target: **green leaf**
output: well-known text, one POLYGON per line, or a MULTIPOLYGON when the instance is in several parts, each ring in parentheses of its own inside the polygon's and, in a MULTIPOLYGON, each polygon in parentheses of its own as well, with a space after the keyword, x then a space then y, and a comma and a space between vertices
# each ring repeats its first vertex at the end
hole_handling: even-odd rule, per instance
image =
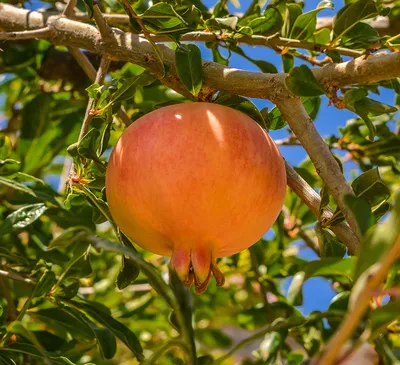
POLYGON ((323 28, 313 33, 313 42, 319 44, 324 45, 328 45, 331 40, 331 32, 329 28, 323 28))
POLYGON ((232 339, 222 331, 219 329, 197 329, 196 332, 196 338, 199 342, 208 347, 213 348, 229 348, 232 344, 232 339))
POLYGON ((321 260, 311 261, 305 264, 302 268, 305 273, 305 279, 318 276, 324 276, 328 277, 335 276, 343 276, 351 280, 353 271, 356 263, 357 262, 355 257, 351 257, 347 258, 322 258, 321 260))
POLYGON ((88 237, 89 231, 86 227, 82 226, 71 227, 66 229, 62 233, 52 240, 50 242, 48 246, 49 250, 56 249, 64 248, 74 243, 84 240, 88 237))
POLYGON ((92 18, 94 13, 93 8, 93 0, 83 0, 86 6, 87 11, 88 13, 88 17, 91 19, 92 18))
POLYGON ((317 14, 324 8, 319 8, 300 15, 297 18, 293 25, 292 30, 291 28, 290 38, 295 39, 306 40, 313 36, 314 32, 316 28, 317 20, 317 14))
POLYGON ((246 25, 252 29, 254 34, 260 34, 266 36, 273 34, 277 32, 281 29, 283 22, 282 17, 280 13, 277 9, 273 7, 269 7, 264 11, 264 16, 256 18, 251 21, 246 25))
POLYGON ((78 154, 83 157, 89 159, 102 163, 102 162, 97 155, 97 140, 100 135, 100 132, 95 128, 91 128, 83 137, 78 146, 78 154))
POLYGON ((43 145, 38 143, 41 136, 45 133, 48 126, 49 119, 48 116, 51 105, 52 97, 49 93, 43 93, 38 95, 33 99, 24 105, 22 112, 22 120, 23 124, 22 126, 19 146, 19 150, 22 158, 21 161, 23 165, 23 170, 29 172, 35 167, 38 155, 40 159, 41 152, 38 152, 49 146, 43 145))
POLYGON ((343 36, 340 41, 340 45, 347 48, 358 49, 367 49, 371 46, 379 42, 381 39, 377 30, 364 22, 360 22, 353 27, 347 32, 343 36))
MULTIPOLYGON (((195 347, 194 333, 192 324, 193 322, 193 315, 194 309, 192 295, 190 291, 179 279, 176 273, 173 269, 169 269, 170 279, 170 285, 177 299, 181 313, 183 314, 185 322, 186 330, 190 336, 191 346, 195 347)), ((175 311, 173 311, 172 315, 175 315, 175 311)))
POLYGON ((176 12, 172 6, 165 2, 161 2, 151 6, 140 16, 146 28, 152 32, 159 34, 178 33, 186 32, 192 29, 192 26, 187 23, 185 19, 176 12))
POLYGON ((46 363, 50 363, 45 350, 41 344, 38 340, 34 333, 26 329, 20 321, 15 321, 13 322, 12 322, 8 330, 12 333, 21 335, 23 337, 36 347, 36 348, 40 353, 46 360, 46 363))
POLYGON ((12 159, 8 159, 2 160, 0 158, 0 175, 10 175, 17 172, 20 168, 20 162, 16 160, 12 159))
POLYGON ((335 21, 333 31, 335 37, 340 37, 348 31, 353 27, 359 22, 365 19, 371 18, 377 15, 378 12, 375 1, 371 0, 359 0, 349 6, 342 12, 339 15, 335 21))
POLYGON ((319 97, 304 97, 303 99, 302 97, 302 102, 307 112, 312 120, 313 120, 317 117, 321 104, 321 98, 319 97))
POLYGON ((27 205, 17 210, 6 217, 4 223, 0 229, 0 234, 4 234, 9 233, 13 230, 21 229, 27 227, 35 221, 40 218, 40 216, 49 208, 45 204, 41 203, 35 204, 27 205))
POLYGON ((295 352, 291 352, 288 354, 287 361, 286 365, 301 365, 304 357, 303 358, 303 353, 299 351, 298 352, 294 351, 295 352))
POLYGON ((79 301, 74 301, 70 300, 69 302, 75 307, 82 311, 102 325, 112 331, 114 335, 120 339, 133 353, 139 362, 144 359, 143 355, 143 351, 140 342, 134 334, 130 329, 120 322, 116 320, 110 315, 98 309, 99 308, 88 301, 83 302, 79 301))
POLYGON ((400 318, 400 307, 396 301, 392 301, 387 304, 383 306, 379 307, 372 311, 370 315, 371 327, 372 334, 370 335, 373 337, 377 336, 380 332, 385 331, 387 326, 400 318))
POLYGON ((298 4, 293 3, 290 3, 286 4, 286 14, 284 18, 284 23, 283 30, 282 32, 284 37, 289 37, 290 34, 294 24, 296 20, 302 13, 302 7, 298 4))
POLYGON ((196 46, 192 44, 187 45, 176 49, 175 53, 176 69, 179 77, 181 81, 191 93, 195 96, 197 96, 201 89, 202 85, 202 62, 200 49, 196 46))
POLYGON ((113 93, 111 99, 113 104, 114 102, 126 100, 133 98, 135 92, 138 86, 147 86, 154 82, 155 78, 151 75, 145 72, 137 76, 125 79, 124 78, 120 84, 118 84, 117 91, 113 93))
POLYGON ((362 235, 365 235, 369 228, 377 222, 372 214, 372 211, 370 206, 367 201, 360 197, 355 197, 351 195, 347 195, 343 198, 346 204, 353 213, 357 221, 360 230, 362 235))
POLYGON ((295 95, 300 96, 317 96, 322 95, 326 92, 323 87, 317 80, 312 72, 310 68, 305 65, 300 65, 302 66, 292 68, 289 73, 285 80, 285 84, 288 89, 295 95))
POLYGON ((25 185, 21 183, 14 180, 10 179, 0 176, 0 184, 6 185, 7 186, 13 189, 18 190, 25 193, 30 195, 34 197, 36 197, 36 194, 32 189, 25 185))
POLYGON ((64 308, 50 308, 42 309, 32 314, 35 317, 54 328, 61 328, 65 330, 70 333, 73 338, 75 338, 88 341, 93 340, 95 336, 92 330, 82 318, 73 314, 69 311, 68 306, 64 308))
POLYGON ((7 356, 3 356, 0 352, 0 364, 7 365, 17 365, 14 360, 10 358, 6 355, 7 356))
POLYGON ((102 357, 106 359, 112 359, 116 353, 117 347, 116 339, 112 331, 107 328, 100 328, 93 324, 91 326, 96 338, 102 357))
POLYGON ((360 278, 361 274, 374 264, 379 261, 391 246, 400 233, 400 194, 398 194, 395 199, 394 207, 390 216, 385 222, 379 225, 373 230, 369 231, 362 243, 358 263, 355 271, 354 278, 360 278))
POLYGON ((286 73, 290 72, 290 71, 294 66, 294 58, 292 55, 284 54, 286 55, 282 55, 282 57, 283 71, 286 73))
POLYGON ((215 102, 217 104, 224 105, 238 110, 242 112, 250 117, 258 123, 261 127, 265 129, 266 125, 263 117, 257 107, 249 100, 243 97, 236 95, 232 95, 228 93, 220 92, 215 102))
POLYGON ((343 258, 346 253, 346 247, 339 242, 337 238, 333 236, 326 230, 321 227, 318 222, 315 226, 316 235, 317 237, 320 249, 320 257, 336 257, 343 258))
POLYGON ((363 173, 354 180, 351 185, 356 196, 361 196, 368 202, 370 206, 374 206, 379 205, 384 202, 389 198, 391 194, 389 189, 383 182, 380 176, 378 168, 374 168, 367 171, 363 173))
POLYGON ((284 128, 287 124, 288 123, 284 120, 282 115, 280 111, 277 107, 273 107, 269 113, 268 112, 267 129, 272 130, 276 130, 284 128))
POLYGON ((119 290, 121 290, 132 284, 137 278, 139 275, 140 271, 134 261, 124 256, 123 255, 122 261, 122 265, 121 270, 118 274, 116 281, 116 284, 119 290))
POLYGON ((51 289, 56 282, 57 281, 54 272, 50 270, 46 270, 41 277, 37 283, 33 292, 32 297, 39 297, 47 294, 51 289))
POLYGON ((344 100, 343 100, 346 105, 354 106, 354 105, 357 101, 361 100, 367 96, 368 96, 368 92, 366 89, 362 88, 352 88, 348 90, 347 90, 344 96, 344 100))

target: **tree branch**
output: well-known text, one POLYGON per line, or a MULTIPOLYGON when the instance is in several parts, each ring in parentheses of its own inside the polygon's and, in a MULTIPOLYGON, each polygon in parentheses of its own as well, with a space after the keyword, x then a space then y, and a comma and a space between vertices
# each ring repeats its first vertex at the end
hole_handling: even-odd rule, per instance
MULTIPOLYGON (((91 113, 92 108, 93 110, 94 104, 94 99, 90 98, 88 102, 88 103, 84 120, 81 129, 78 140, 78 144, 80 142, 85 135, 89 130, 91 122, 93 116, 91 113)), ((94 82, 101 85, 103 83, 108 71, 109 66, 111 62, 107 57, 108 56, 103 56, 102 60, 101 61, 100 66, 97 72, 96 77, 94 82)))
POLYGON ((355 285, 359 285, 356 298, 351 298, 351 303, 357 303, 350 307, 345 318, 338 329, 325 346, 321 356, 315 360, 314 365, 318 364, 331 365, 335 364, 339 353, 342 347, 350 336, 353 334, 364 314, 368 309, 372 291, 378 289, 395 262, 400 258, 400 236, 398 236, 390 250, 386 254, 381 261, 378 262, 362 275, 355 285), (365 280, 361 280, 365 274, 366 275, 365 280))
MULTIPOLYGON (((309 186, 305 180, 285 161, 288 185, 305 203, 316 216, 323 219, 330 219, 333 215, 333 210, 328 207, 324 209, 324 213, 323 217, 319 217, 320 197, 311 186, 309 186)), ((360 244, 359 240, 352 230, 343 222, 329 228, 340 240, 348 249, 350 253, 354 255, 358 254, 360 248, 360 244)))
POLYGON ((47 27, 43 27, 45 28, 30 30, 24 31, 18 32, 20 31, 12 32, 0 32, 0 40, 17 40, 38 39, 43 39, 47 38, 50 34, 50 29, 47 27))
POLYGON ((63 11, 63 15, 67 17, 71 17, 73 15, 75 7, 76 7, 77 1, 78 0, 69 0, 66 6, 63 11))
MULTIPOLYGON (((41 28, 48 25, 51 31, 47 39, 54 43, 86 49, 92 52, 131 62, 144 67, 160 78, 162 82, 183 95, 190 96, 187 90, 180 82, 174 66, 174 51, 163 45, 158 45, 164 54, 164 61, 170 68, 169 74, 162 79, 163 71, 150 43, 141 36, 113 29, 114 42, 103 41, 99 32, 92 26, 57 16, 48 17, 43 13, 21 9, 5 4, 0 4, 0 27, 7 30, 15 30, 41 28)), ((284 84, 285 74, 267 74, 259 72, 251 72, 230 68, 213 62, 203 61, 203 83, 206 88, 213 90, 220 90, 249 97, 268 99, 274 101, 278 98, 289 97, 289 93, 284 84)), ((338 64, 333 64, 313 70, 316 78, 325 83, 336 83, 339 87, 359 83, 371 83, 379 81, 392 79, 400 76, 400 52, 387 55, 379 56, 372 56, 368 58, 361 57, 349 62, 338 64)))
POLYGON ((317 172, 321 177, 343 213, 350 226, 359 238, 360 237, 359 228, 356 220, 352 212, 344 202, 344 195, 354 195, 353 191, 346 181, 337 162, 334 158, 329 148, 316 129, 311 119, 308 115, 300 99, 301 98, 285 98, 276 101, 277 106, 309 156, 315 167, 317 172))
POLYGON ((21 276, 18 274, 9 272, 2 270, 0 270, 0 276, 6 277, 6 278, 22 282, 29 285, 35 285, 35 282, 27 278, 25 278, 21 276))
POLYGON ((84 71, 91 81, 94 82, 96 77, 96 69, 86 56, 80 49, 72 47, 68 47, 68 50, 73 56, 79 65, 84 71))

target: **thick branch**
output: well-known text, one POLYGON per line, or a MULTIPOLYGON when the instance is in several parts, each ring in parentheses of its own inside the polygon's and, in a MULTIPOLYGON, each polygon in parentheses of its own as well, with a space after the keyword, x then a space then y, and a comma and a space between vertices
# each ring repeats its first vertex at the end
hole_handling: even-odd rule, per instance
POLYGON ((351 228, 359 235, 359 230, 357 222, 353 214, 344 202, 344 196, 348 194, 354 195, 353 191, 346 181, 337 162, 334 158, 329 148, 316 129, 311 119, 308 115, 300 99, 298 98, 285 98, 275 101, 278 107, 291 128, 303 146, 313 163, 317 172, 325 183, 343 213, 351 228))
MULTIPOLYGON (((82 48, 98 54, 106 54, 111 57, 135 63, 146 68, 161 78, 163 72, 151 44, 141 36, 113 29, 115 42, 102 41, 100 34, 93 26, 77 22, 58 16, 47 17, 42 13, 20 9, 4 4, 0 4, 0 27, 7 30, 18 30, 40 28, 48 25, 51 31, 47 39, 57 44, 82 48)), ((281 97, 287 97, 289 94, 284 85, 285 74, 269 74, 245 71, 226 67, 213 62, 203 61, 204 85, 210 89, 221 90, 250 97, 269 99, 273 101, 281 97)), ((339 64, 334 64, 314 70, 316 77, 323 82, 331 82, 343 86, 358 83, 370 83, 400 77, 400 53, 395 53, 388 55, 376 56, 365 59, 361 57, 353 61, 339 64)), ((158 45, 164 54, 164 62, 171 68, 168 76, 162 79, 163 83, 183 94, 188 96, 188 92, 181 84, 175 70, 174 63, 174 51, 162 45, 158 45)))
MULTIPOLYGON (((319 217, 320 197, 311 186, 309 186, 305 180, 285 161, 288 182, 288 186, 299 196, 316 216, 319 217)), ((351 254, 358 254, 360 246, 360 243, 357 237, 349 227, 344 223, 340 223, 330 227, 330 229, 348 249, 351 254)), ((333 211, 329 207, 324 210, 324 216, 319 218, 330 219, 333 215, 333 211)))

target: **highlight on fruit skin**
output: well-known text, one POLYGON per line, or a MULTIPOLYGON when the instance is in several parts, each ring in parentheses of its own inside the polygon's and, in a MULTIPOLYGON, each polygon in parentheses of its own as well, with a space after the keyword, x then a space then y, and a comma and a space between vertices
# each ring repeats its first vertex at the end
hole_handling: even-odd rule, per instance
POLYGON ((217 285, 224 285, 224 277, 216 263, 217 258, 233 255, 255 244, 273 225, 283 205, 286 189, 286 175, 284 162, 275 143, 254 120, 239 111, 218 104, 198 102, 172 105, 158 109, 138 119, 124 131, 112 152, 106 173, 106 192, 111 214, 123 233, 142 248, 159 255, 171 256, 170 264, 182 282, 189 286, 194 282, 198 293, 204 292, 213 274, 217 285))

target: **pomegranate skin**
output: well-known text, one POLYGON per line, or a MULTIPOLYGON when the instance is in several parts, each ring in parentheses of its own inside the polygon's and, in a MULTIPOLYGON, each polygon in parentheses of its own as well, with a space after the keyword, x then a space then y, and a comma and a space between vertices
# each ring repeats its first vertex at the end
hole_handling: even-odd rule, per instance
POLYGON ((223 276, 216 267, 215 258, 232 255, 247 248, 259 240, 271 227, 282 208, 286 190, 286 176, 284 162, 274 142, 254 120, 237 110, 211 103, 188 103, 168 106, 154 111, 140 118, 127 128, 113 149, 107 169, 106 184, 107 199, 112 216, 124 234, 141 247, 159 255, 172 256, 171 264, 182 281, 189 285, 194 279, 197 292, 203 292, 213 272, 219 286, 223 284, 223 276))

